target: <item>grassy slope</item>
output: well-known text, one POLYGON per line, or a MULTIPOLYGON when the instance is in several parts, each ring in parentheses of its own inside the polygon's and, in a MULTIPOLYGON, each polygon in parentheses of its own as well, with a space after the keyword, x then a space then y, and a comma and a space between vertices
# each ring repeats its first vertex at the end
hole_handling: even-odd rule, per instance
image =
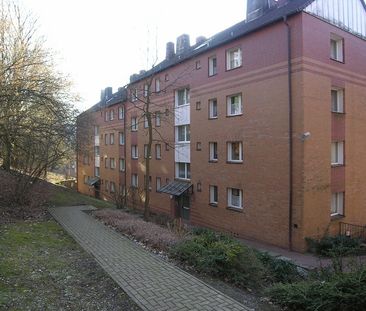
POLYGON ((22 222, 0 226, 0 310, 115 310, 139 310, 134 304, 99 267, 92 258, 88 255, 53 221, 43 222, 22 222))

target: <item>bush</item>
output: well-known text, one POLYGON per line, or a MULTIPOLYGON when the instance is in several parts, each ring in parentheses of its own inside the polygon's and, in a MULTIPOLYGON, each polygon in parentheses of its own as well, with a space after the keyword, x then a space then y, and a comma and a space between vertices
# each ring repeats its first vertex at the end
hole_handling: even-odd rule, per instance
POLYGON ((194 234, 192 238, 181 242, 172 247, 170 252, 171 256, 195 268, 198 272, 202 272, 214 276, 219 277, 236 285, 241 287, 252 286, 260 286, 264 279, 265 273, 265 269, 263 265, 256 256, 253 250, 243 245, 232 238, 222 234, 218 234, 210 230, 204 229, 194 230, 194 234))
POLYGON ((354 254, 360 251, 361 245, 361 240, 356 238, 349 237, 342 235, 336 236, 325 236, 319 240, 315 240, 310 238, 306 238, 307 244, 308 242, 309 251, 317 254, 322 256, 333 257, 345 256, 349 255, 354 254))
POLYGON ((361 311, 365 310, 366 302, 366 266, 357 271, 346 273, 333 273, 331 277, 327 280, 314 280, 304 281, 292 284, 279 284, 275 285, 267 291, 272 301, 289 310, 311 310, 326 311, 361 311))
POLYGON ((303 275, 299 272, 298 267, 294 264, 288 261, 276 258, 266 253, 257 252, 257 256, 259 259, 267 269, 268 273, 268 281, 275 283, 281 282, 279 283, 290 283, 294 282, 299 281, 303 279, 303 275))

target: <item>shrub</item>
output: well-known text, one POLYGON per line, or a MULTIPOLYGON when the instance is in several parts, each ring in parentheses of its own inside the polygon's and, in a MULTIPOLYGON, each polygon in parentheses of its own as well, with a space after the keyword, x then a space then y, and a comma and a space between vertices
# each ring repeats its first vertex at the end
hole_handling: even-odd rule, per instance
POLYGON ((242 287, 249 286, 260 286, 264 278, 265 269, 263 265, 256 256, 253 250, 243 245, 232 238, 222 234, 218 234, 210 230, 204 229, 194 230, 194 234, 192 238, 183 241, 172 247, 170 252, 171 256, 195 268, 198 272, 202 272, 210 275, 219 277, 234 284, 242 287))
POLYGON ((327 280, 314 280, 304 281, 292 284, 277 284, 270 288, 267 292, 273 302, 289 310, 295 310, 342 311, 361 311, 365 310, 366 302, 366 266, 357 271, 346 273, 333 273, 331 277, 327 280))
POLYGON ((268 281, 275 283, 279 282, 282 283, 290 283, 294 282, 299 281, 303 279, 303 275, 299 272, 298 267, 294 264, 288 261, 281 259, 276 258, 272 256, 267 253, 257 252, 257 256, 259 259, 267 269, 268 273, 268 281))
POLYGON ((322 256, 333 257, 345 256, 356 253, 360 251, 361 244, 361 240, 356 238, 349 237, 342 235, 336 236, 325 236, 318 240, 307 238, 306 239, 310 251, 317 254, 322 256))

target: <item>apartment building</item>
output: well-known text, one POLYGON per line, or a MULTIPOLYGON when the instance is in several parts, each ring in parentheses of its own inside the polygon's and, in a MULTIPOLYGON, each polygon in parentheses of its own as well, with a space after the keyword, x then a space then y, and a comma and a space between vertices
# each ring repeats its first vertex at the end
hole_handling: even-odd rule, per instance
POLYGON ((128 193, 130 204, 142 205, 144 199, 143 188, 145 178, 149 178, 150 204, 153 211, 184 219, 188 223, 224 231, 239 237, 255 240, 303 252, 306 247, 305 238, 339 233, 352 234, 366 226, 366 166, 362 161, 366 156, 366 62, 366 7, 363 0, 266 0, 260 1, 248 0, 247 19, 209 38, 199 37, 192 46, 188 34, 178 37, 176 46, 171 42, 167 43, 166 59, 152 69, 131 76, 130 83, 114 94, 110 88, 105 89, 98 103, 81 115, 80 119, 90 118, 87 126, 91 133, 88 151, 78 153, 78 191, 112 201, 116 193, 128 193), (147 125, 145 106, 148 97, 153 126, 153 143, 150 176, 145 176, 147 125))

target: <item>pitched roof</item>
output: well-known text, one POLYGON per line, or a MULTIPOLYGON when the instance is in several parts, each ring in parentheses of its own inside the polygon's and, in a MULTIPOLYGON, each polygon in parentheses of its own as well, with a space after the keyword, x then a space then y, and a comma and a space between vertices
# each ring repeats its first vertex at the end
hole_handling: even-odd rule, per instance
POLYGON ((159 192, 168 194, 176 196, 180 196, 181 195, 192 186, 192 184, 188 182, 178 180, 174 180, 174 181, 166 185, 162 186, 159 190, 159 192))
POLYGON ((249 22, 245 20, 236 24, 233 26, 213 36, 202 43, 191 46, 188 51, 169 60, 165 60, 160 63, 145 73, 135 76, 137 77, 130 82, 132 83, 137 82, 157 73, 176 65, 193 57, 230 42, 282 19, 286 16, 290 16, 300 12, 315 0, 289 0, 288 3, 280 7, 276 8, 257 18, 249 22))

